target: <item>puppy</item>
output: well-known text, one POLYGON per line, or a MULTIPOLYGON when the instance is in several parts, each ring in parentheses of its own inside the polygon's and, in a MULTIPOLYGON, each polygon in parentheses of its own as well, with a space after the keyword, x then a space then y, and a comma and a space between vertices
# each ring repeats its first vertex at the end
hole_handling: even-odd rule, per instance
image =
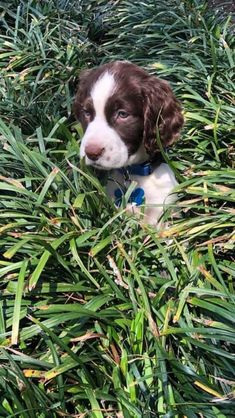
POLYGON ((183 118, 180 105, 167 82, 149 74, 141 68, 127 61, 117 61, 106 64, 94 69, 84 71, 80 77, 79 87, 75 98, 74 111, 84 130, 84 135, 81 142, 80 156, 85 158, 85 163, 101 170, 110 170, 110 178, 107 185, 108 194, 118 206, 131 183, 135 182, 135 187, 131 194, 127 193, 129 206, 136 212, 140 211, 140 206, 144 204, 144 222, 156 225, 163 212, 165 205, 173 203, 175 198, 171 193, 177 184, 174 174, 168 165, 160 161, 156 138, 158 130, 163 147, 169 146, 178 138, 180 130, 183 124, 183 118))

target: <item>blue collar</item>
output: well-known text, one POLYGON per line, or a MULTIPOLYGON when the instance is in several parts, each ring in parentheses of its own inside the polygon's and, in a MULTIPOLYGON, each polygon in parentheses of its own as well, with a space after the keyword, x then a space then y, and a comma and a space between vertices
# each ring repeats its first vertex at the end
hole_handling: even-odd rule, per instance
POLYGON ((152 174, 153 170, 152 164, 149 162, 145 162, 140 164, 135 164, 125 167, 119 169, 119 172, 125 176, 126 175, 132 175, 147 176, 151 174, 152 174))

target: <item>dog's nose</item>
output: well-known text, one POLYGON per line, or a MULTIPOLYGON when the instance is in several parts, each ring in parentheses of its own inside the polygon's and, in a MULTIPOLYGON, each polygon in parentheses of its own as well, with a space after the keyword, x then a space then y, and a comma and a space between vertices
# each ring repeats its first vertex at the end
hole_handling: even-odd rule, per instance
POLYGON ((99 146, 95 144, 90 144, 85 147, 85 152, 87 156, 90 160, 94 161, 98 160, 101 155, 103 154, 104 150, 104 148, 102 148, 99 146))

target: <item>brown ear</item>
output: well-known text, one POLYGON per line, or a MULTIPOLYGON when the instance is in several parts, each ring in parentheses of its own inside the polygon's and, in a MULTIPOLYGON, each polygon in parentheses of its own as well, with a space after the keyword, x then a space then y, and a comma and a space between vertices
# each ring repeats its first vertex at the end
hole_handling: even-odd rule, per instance
POLYGON ((180 130, 183 125, 183 117, 181 111, 181 107, 174 95, 168 83, 153 76, 150 76, 146 81, 144 87, 145 108, 144 113, 144 130, 143 135, 144 145, 148 154, 152 157, 157 151, 157 144, 156 140, 157 130, 158 128, 163 148, 173 143, 178 138, 180 130))
POLYGON ((90 75, 93 70, 91 69, 85 69, 80 72, 78 79, 78 86, 73 105, 73 112, 75 116, 78 121, 80 119, 81 105, 83 101, 87 94, 88 83, 88 79, 90 75))

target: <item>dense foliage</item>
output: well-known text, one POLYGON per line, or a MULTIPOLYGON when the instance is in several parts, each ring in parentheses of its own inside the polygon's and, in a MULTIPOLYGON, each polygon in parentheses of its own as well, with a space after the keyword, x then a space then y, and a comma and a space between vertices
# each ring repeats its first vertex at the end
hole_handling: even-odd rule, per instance
POLYGON ((234 43, 232 18, 208 8, 207 2, 192 0, 162 2, 157 0, 137 2, 127 1, 10 0, 0 3, 0 96, 0 244, 0 417, 39 418, 66 417, 95 418, 210 417, 225 418, 234 416, 234 388, 235 384, 234 347, 235 298, 234 229, 235 174, 234 165, 234 43), (163 216, 170 224, 169 229, 158 232, 117 210, 106 197, 102 186, 91 171, 79 164, 79 140, 82 129, 71 116, 72 102, 80 70, 112 59, 130 59, 171 82, 177 96, 183 103, 186 123, 180 141, 164 155, 179 179, 179 202, 163 216))

